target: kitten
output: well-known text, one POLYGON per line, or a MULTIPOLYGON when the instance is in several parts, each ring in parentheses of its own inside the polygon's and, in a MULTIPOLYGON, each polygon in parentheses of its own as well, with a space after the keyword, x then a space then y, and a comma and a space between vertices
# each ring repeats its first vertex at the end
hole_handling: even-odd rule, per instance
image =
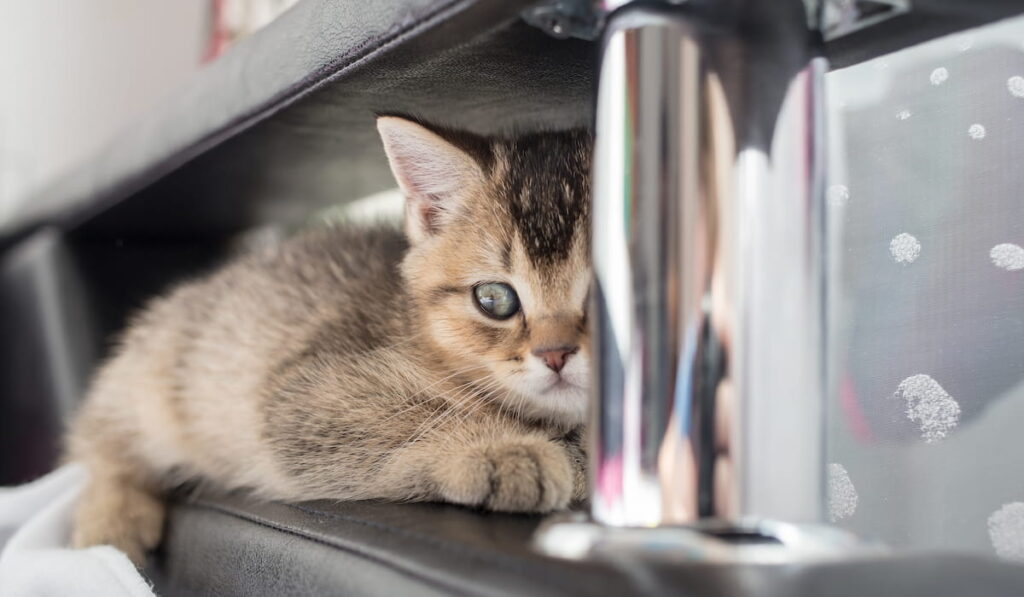
POLYGON ((156 300, 129 325, 114 356, 98 373, 69 435, 69 458, 87 466, 90 476, 74 519, 74 545, 114 544, 137 562, 160 540, 163 518, 162 492, 187 479, 199 479, 223 489, 246 489, 263 498, 282 500, 338 499, 437 500, 501 511, 544 512, 563 508, 586 490, 579 437, 587 405, 588 368, 586 310, 589 281, 589 164, 592 140, 584 131, 532 135, 503 141, 433 130, 399 117, 381 117, 377 123, 392 170, 406 198, 405 233, 389 227, 318 229, 238 260, 207 278, 189 283, 156 300))

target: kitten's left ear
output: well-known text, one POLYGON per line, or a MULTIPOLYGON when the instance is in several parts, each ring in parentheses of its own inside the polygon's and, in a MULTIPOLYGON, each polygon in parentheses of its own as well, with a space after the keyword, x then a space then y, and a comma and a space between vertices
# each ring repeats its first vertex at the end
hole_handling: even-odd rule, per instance
POLYGON ((436 233, 456 215, 468 197, 481 191, 485 177, 478 163, 472 156, 427 128, 406 119, 390 116, 382 116, 377 119, 377 126, 393 173, 406 198, 406 232, 411 242, 416 243, 436 233))

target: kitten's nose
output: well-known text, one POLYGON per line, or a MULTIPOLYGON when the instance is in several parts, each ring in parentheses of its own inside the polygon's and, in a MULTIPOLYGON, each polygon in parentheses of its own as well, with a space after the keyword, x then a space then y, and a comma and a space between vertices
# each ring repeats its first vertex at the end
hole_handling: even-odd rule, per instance
POLYGON ((533 354, 545 362, 548 368, 557 373, 561 371, 569 357, 578 351, 578 347, 563 347, 553 348, 543 348, 534 350, 533 354))

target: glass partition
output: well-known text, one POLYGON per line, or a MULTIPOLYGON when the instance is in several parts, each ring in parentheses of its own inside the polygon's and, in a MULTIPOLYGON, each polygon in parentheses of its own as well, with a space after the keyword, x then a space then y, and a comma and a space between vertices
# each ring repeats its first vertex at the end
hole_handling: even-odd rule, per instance
POLYGON ((968 549, 1024 561, 1024 17, 928 43, 829 74, 827 81, 830 127, 830 179, 827 191, 831 222, 842 223, 843 235, 830 256, 844 274, 832 285, 832 325, 844 328, 845 338, 836 344, 829 432, 830 515, 842 527, 900 548, 968 549))

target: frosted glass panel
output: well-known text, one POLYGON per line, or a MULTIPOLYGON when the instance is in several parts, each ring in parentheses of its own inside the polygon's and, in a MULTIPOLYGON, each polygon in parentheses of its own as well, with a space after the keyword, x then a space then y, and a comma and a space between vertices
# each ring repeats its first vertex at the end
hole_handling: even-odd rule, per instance
POLYGON ((836 389, 830 409, 831 514, 839 525, 899 547, 967 549, 1024 561, 1024 19, 1016 19, 922 45, 828 75, 831 169, 827 197, 833 222, 843 222, 844 233, 832 257, 843 273, 834 288, 833 325, 845 327, 846 339, 837 354, 833 377, 836 389))

